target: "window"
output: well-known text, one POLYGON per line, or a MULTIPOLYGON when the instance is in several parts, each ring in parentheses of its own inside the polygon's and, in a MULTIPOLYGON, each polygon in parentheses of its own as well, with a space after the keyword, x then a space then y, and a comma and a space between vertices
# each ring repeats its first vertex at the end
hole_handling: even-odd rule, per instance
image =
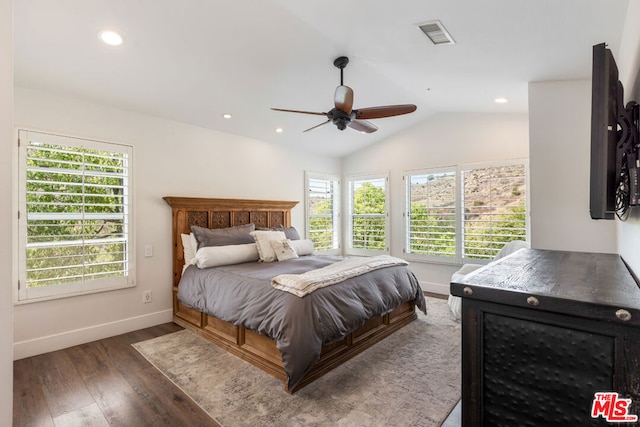
POLYGON ((456 170, 452 171, 440 171, 409 176, 407 185, 409 206, 406 224, 407 224, 408 245, 407 252, 434 257, 445 256, 456 256, 456 170))
POLYGON ((515 240, 527 240, 525 168, 524 164, 479 168, 462 169, 463 206, 464 214, 462 218, 463 224, 463 257, 468 258, 492 260, 506 243, 515 240))
POLYGON ((388 252, 388 213, 388 201, 387 190, 388 178, 384 176, 375 176, 371 177, 353 177, 349 179, 349 240, 348 253, 368 255, 375 253, 388 252))
POLYGON ((514 240, 527 240, 527 217, 526 162, 518 161, 510 164, 473 167, 463 166, 413 173, 406 175, 406 239, 405 252, 421 259, 460 263, 467 259, 480 260, 492 260, 506 242, 514 240))
POLYGON ((108 143, 20 130, 19 135, 19 264, 18 300, 22 301, 55 297, 133 286, 133 264, 131 186, 131 147, 108 143))
POLYGON ((323 174, 306 173, 306 201, 307 223, 307 237, 314 242, 315 250, 321 252, 339 251, 339 191, 340 183, 339 179, 335 176, 323 174))

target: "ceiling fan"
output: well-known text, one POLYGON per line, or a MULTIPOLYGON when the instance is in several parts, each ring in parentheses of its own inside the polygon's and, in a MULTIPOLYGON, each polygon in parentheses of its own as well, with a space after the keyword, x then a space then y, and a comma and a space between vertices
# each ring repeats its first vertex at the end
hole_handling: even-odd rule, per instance
POLYGON ((305 130, 305 132, 315 129, 332 121, 340 130, 344 130, 347 126, 358 131, 365 133, 370 133, 375 132, 378 128, 367 120, 407 114, 415 111, 417 107, 412 104, 407 104, 380 106, 357 109, 353 109, 353 90, 349 87, 343 84, 343 71, 349 61, 348 57, 342 56, 334 60, 334 66, 340 69, 340 85, 336 89, 334 97, 334 108, 326 112, 315 112, 274 108, 272 110, 279 111, 326 116, 328 120, 324 122, 305 130))

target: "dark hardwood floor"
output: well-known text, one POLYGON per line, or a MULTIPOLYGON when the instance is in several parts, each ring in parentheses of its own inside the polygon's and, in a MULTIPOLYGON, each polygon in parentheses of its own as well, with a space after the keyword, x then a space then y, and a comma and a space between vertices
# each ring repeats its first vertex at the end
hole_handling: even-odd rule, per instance
POLYGON ((173 426, 219 426, 203 410, 140 355, 130 344, 180 330, 180 326, 170 323, 153 327, 65 349, 20 360, 14 362, 14 412, 13 425, 17 427, 30 426, 173 426))

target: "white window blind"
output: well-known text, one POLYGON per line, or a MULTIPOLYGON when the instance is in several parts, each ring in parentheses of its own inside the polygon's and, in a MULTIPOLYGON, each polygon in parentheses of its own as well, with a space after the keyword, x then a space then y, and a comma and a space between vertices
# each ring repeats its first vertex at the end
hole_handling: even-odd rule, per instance
POLYGON ((324 175, 319 175, 307 174, 306 185, 307 183, 307 222, 308 238, 314 242, 315 251, 324 252, 335 250, 339 248, 339 218, 338 211, 339 189, 339 180, 335 177, 324 175))
POLYGON ((460 166, 406 173, 405 250, 409 258, 455 263, 477 260, 492 260, 506 243, 515 240, 527 240, 527 217, 526 160, 518 160, 505 164, 493 164, 478 166, 460 166))
POLYGON ((350 249, 358 251, 371 252, 388 252, 387 237, 387 177, 375 177, 373 178, 349 179, 350 199, 350 249))
POLYGON ((493 259, 505 244, 514 240, 526 240, 527 231, 526 218, 526 173, 524 164, 468 169, 463 169, 462 173, 464 214, 463 219, 463 257, 479 259, 493 259))
POLYGON ((36 299, 133 285, 131 227, 131 147, 26 131, 19 131, 21 172, 20 195, 20 249, 21 259, 19 299, 36 299))
POLYGON ((406 253, 433 256, 446 256, 453 257, 456 253, 456 171, 445 171, 447 172, 427 173, 407 176, 407 198, 408 204, 406 226, 407 244, 406 253))

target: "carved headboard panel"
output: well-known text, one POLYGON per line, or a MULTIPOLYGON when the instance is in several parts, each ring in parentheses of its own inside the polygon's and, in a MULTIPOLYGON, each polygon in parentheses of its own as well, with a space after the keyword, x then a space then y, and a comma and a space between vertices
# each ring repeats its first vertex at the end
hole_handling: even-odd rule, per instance
POLYGON ((291 225, 291 209, 299 202, 293 201, 281 201, 233 199, 176 197, 167 196, 163 198, 172 208, 173 280, 174 291, 176 290, 179 282, 184 264, 184 255, 181 234, 189 234, 193 225, 214 229, 254 223, 258 227, 271 227, 281 225, 288 227, 291 225))

